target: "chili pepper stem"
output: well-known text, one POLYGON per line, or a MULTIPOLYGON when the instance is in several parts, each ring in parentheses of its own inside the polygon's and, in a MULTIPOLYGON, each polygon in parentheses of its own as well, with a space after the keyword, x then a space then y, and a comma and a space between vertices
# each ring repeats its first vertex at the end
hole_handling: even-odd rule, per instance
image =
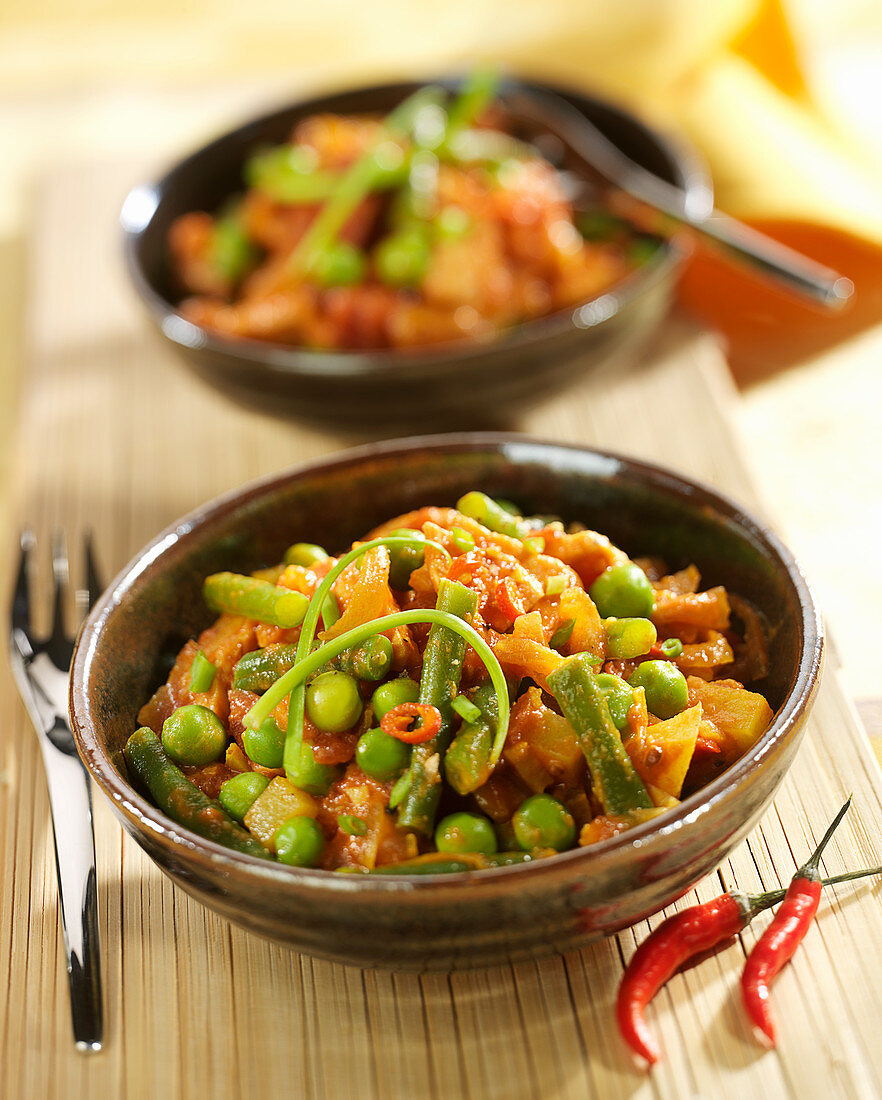
POLYGON ((820 881, 818 865, 824 850, 838 826, 850 807, 853 795, 849 794, 847 799, 831 823, 814 851, 809 858, 797 872, 793 879, 806 878, 810 881, 820 881))

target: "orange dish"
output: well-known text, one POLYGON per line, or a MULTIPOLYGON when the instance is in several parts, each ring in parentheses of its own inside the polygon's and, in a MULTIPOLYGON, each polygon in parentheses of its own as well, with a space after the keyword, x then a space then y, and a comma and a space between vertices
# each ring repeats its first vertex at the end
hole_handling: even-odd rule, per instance
POLYGON ((478 74, 451 101, 441 89, 424 86, 385 117, 318 113, 298 121, 287 144, 255 151, 244 166, 245 191, 219 211, 186 213, 171 223, 167 239, 172 272, 182 296, 178 311, 188 320, 216 334, 315 349, 416 348, 460 340, 487 341, 520 323, 552 314, 598 296, 652 256, 661 242, 636 232, 602 208, 576 209, 573 180, 513 132, 514 125, 494 99, 494 82, 478 74))

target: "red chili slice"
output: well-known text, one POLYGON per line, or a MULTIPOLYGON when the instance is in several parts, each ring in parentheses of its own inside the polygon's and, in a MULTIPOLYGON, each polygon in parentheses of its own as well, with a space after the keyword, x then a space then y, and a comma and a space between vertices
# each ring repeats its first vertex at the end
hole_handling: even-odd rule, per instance
POLYGON ((435 706, 406 702, 390 708, 384 715, 381 721, 383 731, 401 741, 410 744, 422 744, 432 739, 441 728, 441 713, 435 706), (414 719, 419 719, 419 724, 414 728, 409 728, 414 719))

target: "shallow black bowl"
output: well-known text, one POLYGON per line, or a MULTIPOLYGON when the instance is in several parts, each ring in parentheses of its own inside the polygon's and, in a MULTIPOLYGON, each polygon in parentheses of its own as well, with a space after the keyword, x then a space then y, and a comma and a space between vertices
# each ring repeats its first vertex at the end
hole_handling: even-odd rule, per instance
MULTIPOLYGON (((197 374, 236 400, 265 410, 350 426, 416 422, 459 426, 502 422, 509 413, 558 391, 585 372, 606 362, 625 345, 643 337, 667 311, 684 256, 674 244, 664 244, 654 259, 593 301, 517 327, 488 345, 463 341, 418 351, 324 352, 256 341, 224 339, 188 322, 177 313, 166 247, 168 228, 179 215, 198 209, 213 211, 242 187, 242 165, 257 146, 285 141, 298 120, 316 112, 385 112, 419 86, 407 83, 344 92, 301 102, 250 122, 203 147, 154 183, 137 186, 126 199, 122 216, 129 273, 160 332, 197 374)), ((592 121, 633 160, 694 196, 710 194, 707 176, 696 156, 612 105, 576 92, 519 82, 514 86, 520 95, 544 88, 558 93, 592 121)))
POLYGON ((81 633, 71 676, 71 717, 81 756, 129 833, 177 884, 217 912, 253 931, 312 954, 351 963, 412 968, 457 968, 568 950, 641 919, 668 904, 719 863, 757 821, 791 762, 818 682, 822 644, 818 613, 802 571, 772 533, 724 497, 657 467, 603 453, 498 435, 462 435, 362 448, 249 485, 201 508, 156 537, 118 576, 90 614, 81 633), (129 783, 121 748, 137 724, 138 709, 164 677, 167 656, 212 620, 200 596, 205 574, 224 569, 247 570, 276 561, 293 540, 316 541, 337 552, 378 523, 420 504, 450 504, 471 487, 511 499, 529 512, 551 513, 598 528, 632 554, 658 554, 675 569, 695 561, 707 585, 722 584, 748 598, 767 616, 775 637, 770 675, 759 686, 775 710, 774 722, 754 747, 717 779, 665 815, 614 838, 528 865, 451 875, 373 877, 284 867, 226 850, 174 824, 129 783))

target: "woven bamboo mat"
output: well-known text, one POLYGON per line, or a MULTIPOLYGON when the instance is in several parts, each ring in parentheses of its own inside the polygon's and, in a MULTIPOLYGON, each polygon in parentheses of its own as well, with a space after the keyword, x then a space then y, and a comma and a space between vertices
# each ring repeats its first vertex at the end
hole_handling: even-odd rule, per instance
MULTIPOLYGON (((882 1017, 880 888, 861 884, 829 891, 815 926, 773 993, 782 1038, 778 1052, 765 1052, 751 1040, 736 997, 741 962, 764 918, 724 952, 668 984, 649 1014, 664 1043, 665 1061, 649 1076, 634 1067, 613 1026, 615 984, 647 923, 573 955, 487 971, 419 975, 357 970, 292 954, 233 928, 171 886, 125 835, 96 791, 96 834, 107 1027, 105 1051, 89 1058, 75 1054, 71 1041, 46 793, 37 747, 4 665, 0 672, 0 704, 6 720, 0 750, 0 979, 8 994, 0 1016, 0 1095, 27 1098, 162 1097, 440 1098, 611 1098, 878 1096, 882 1091, 878 1020, 882 1017)), ((114 219, 132 171, 112 166, 69 171, 48 183, 38 198, 28 285, 28 357, 21 389, 15 512, 44 538, 56 524, 73 533, 90 526, 106 574, 114 573, 153 533, 196 504, 249 478, 341 448, 349 440, 242 412, 190 377, 153 340, 122 276, 114 219)), ((515 427, 541 436, 596 444, 655 458, 757 505, 726 420, 726 407, 735 400, 718 348, 706 337, 672 325, 622 376, 587 379, 563 400, 533 412, 515 427)), ((828 872, 882 862, 882 778, 854 714, 839 689, 831 659, 800 755, 771 808, 747 842, 680 904, 708 898, 725 886, 752 890, 786 883, 848 791, 855 791, 855 805, 829 848, 828 872)))

